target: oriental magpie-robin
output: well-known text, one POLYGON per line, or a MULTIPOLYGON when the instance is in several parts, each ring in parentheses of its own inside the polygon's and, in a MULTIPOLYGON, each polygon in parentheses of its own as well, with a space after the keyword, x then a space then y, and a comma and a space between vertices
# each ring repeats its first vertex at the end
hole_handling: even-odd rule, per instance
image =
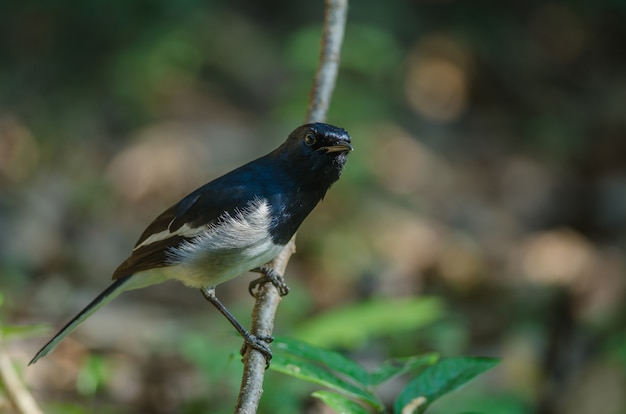
MULTIPOLYGON (((188 287, 200 289, 205 297, 223 313, 244 338, 246 344, 262 352, 269 362, 271 352, 265 342, 272 338, 257 338, 242 327, 215 296, 215 286, 252 269, 264 274, 260 281, 272 281, 284 295, 287 290, 281 276, 264 266, 278 254, 292 237, 302 222, 323 197, 332 184, 337 181, 345 164, 348 152, 352 150, 348 133, 343 129, 323 123, 313 123, 296 128, 283 144, 270 153, 238 168, 202 186, 162 213, 143 232, 130 255, 113 273, 113 283, 89 304, 54 336, 31 360, 30 365, 47 354, 84 320, 124 291, 141 288, 171 279, 179 280, 188 287)), ((250 284, 250 290, 259 282, 255 281, 250 284)))

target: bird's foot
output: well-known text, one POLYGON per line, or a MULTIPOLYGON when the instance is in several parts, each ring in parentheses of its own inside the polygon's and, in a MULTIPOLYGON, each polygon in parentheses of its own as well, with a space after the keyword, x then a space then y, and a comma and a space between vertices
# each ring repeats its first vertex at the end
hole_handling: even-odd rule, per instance
POLYGON ((249 287, 249 291, 252 296, 256 297, 255 291, 257 287, 269 282, 271 283, 278 289, 280 296, 284 296, 288 294, 290 289, 285 282, 283 276, 279 274, 276 270, 268 266, 264 266, 251 270, 254 272, 260 273, 263 275, 261 277, 250 282, 249 287))
POLYGON ((244 356, 248 348, 249 347, 256 350, 261 353, 264 357, 266 361, 266 369, 269 368, 272 357, 272 352, 268 344, 273 341, 273 336, 256 336, 246 331, 246 334, 242 335, 244 339, 244 343, 240 351, 240 355, 244 356))

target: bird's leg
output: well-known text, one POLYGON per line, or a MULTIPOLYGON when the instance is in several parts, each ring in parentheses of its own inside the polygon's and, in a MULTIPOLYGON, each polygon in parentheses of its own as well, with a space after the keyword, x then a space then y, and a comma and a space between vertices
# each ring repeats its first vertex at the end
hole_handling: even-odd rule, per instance
POLYGON ((272 353, 267 343, 271 343, 273 341, 273 337, 269 336, 258 336, 254 335, 244 328, 228 310, 215 295, 215 287, 203 288, 200 289, 204 297, 220 311, 240 334, 244 339, 244 344, 241 349, 241 355, 243 356, 248 345, 249 346, 263 354, 266 360, 266 368, 269 367, 270 360, 272 359, 272 353))
POLYGON ((290 289, 285 282, 283 276, 276 271, 272 268, 268 266, 264 266, 250 270, 253 272, 260 273, 263 275, 261 277, 254 280, 249 284, 249 291, 252 296, 256 298, 255 291, 258 286, 269 282, 273 284, 278 290, 280 295, 284 296, 288 294, 290 289))

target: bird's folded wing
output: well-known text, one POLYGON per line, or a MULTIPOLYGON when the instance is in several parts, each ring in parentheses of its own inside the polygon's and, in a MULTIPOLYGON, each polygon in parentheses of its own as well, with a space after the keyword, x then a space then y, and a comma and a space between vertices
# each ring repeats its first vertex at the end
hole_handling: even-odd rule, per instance
POLYGON ((113 280, 142 271, 172 265, 168 261, 168 251, 179 246, 183 241, 191 239, 219 220, 224 214, 231 214, 236 210, 244 208, 250 202, 248 189, 241 184, 231 183, 226 186, 221 183, 213 181, 196 190, 162 213, 147 227, 138 240, 132 253, 116 270, 113 275, 113 280))
POLYGON ((165 239, 143 246, 137 247, 133 252, 115 271, 112 278, 117 279, 143 271, 155 268, 163 267, 171 265, 168 261, 168 255, 167 253, 170 248, 174 248, 178 246, 184 241, 191 238, 177 235, 174 235, 165 239))

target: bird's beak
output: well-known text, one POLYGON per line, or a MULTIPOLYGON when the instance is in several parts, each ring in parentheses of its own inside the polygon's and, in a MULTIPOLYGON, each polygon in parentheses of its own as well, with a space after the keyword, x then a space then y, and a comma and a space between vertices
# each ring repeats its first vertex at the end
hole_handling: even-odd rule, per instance
POLYGON ((320 150, 325 150, 327 154, 328 153, 339 152, 348 152, 353 150, 353 148, 350 144, 343 142, 339 142, 335 144, 330 146, 321 147, 320 150))

